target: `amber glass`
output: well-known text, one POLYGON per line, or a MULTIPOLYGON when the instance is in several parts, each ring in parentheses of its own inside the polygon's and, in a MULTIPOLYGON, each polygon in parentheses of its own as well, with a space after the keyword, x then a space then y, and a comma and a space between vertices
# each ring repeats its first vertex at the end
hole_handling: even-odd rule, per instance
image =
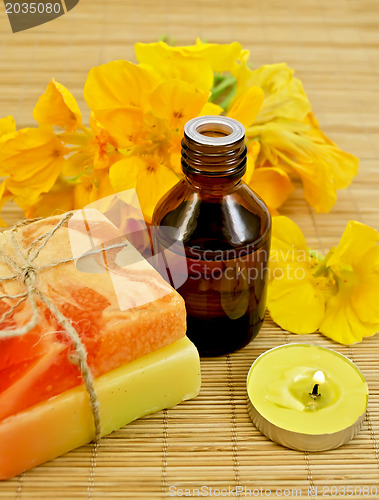
MULTIPOLYGON (((178 290, 185 300, 187 312, 187 335, 194 342, 202 356, 216 356, 232 352, 245 346, 257 335, 264 319, 266 296, 267 266, 271 228, 270 214, 265 204, 241 179, 246 170, 246 151, 243 126, 235 120, 225 117, 206 116, 193 119, 186 124, 182 147, 182 167, 185 177, 167 193, 159 203, 153 215, 153 226, 159 226, 156 232, 156 244, 160 250, 175 247, 175 241, 182 243, 181 247, 185 254, 188 276, 178 290), (167 227, 173 228, 169 232, 165 231, 167 227)), ((176 269, 169 269, 172 276, 176 269)))

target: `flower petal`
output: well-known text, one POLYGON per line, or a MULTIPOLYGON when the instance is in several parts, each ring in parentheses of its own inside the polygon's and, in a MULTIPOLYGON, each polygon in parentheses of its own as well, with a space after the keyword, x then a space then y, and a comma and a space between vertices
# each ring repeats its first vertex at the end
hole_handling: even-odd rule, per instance
POLYGON ((10 133, 12 133, 16 132, 16 125, 13 116, 8 116, 1 119, 0 120, 0 139, 6 135, 10 133))
POLYGON ((82 208, 96 201, 115 193, 114 190, 110 183, 108 171, 100 170, 90 175, 85 175, 81 176, 79 181, 75 186, 73 196, 74 208, 77 209, 82 208))
POLYGON ((243 177, 243 181, 249 185, 250 185, 256 166, 256 163, 261 147, 260 143, 258 141, 250 140, 247 145, 247 166, 246 171, 243 177))
POLYGON ((183 81, 177 80, 169 80, 158 85, 151 95, 151 103, 153 111, 159 118, 167 120, 171 129, 181 129, 188 120, 198 115, 207 101, 209 96, 209 92, 199 90, 195 87, 183 81))
POLYGON ((201 116, 215 115, 219 115, 224 111, 222 107, 214 103, 210 102, 206 102, 202 109, 201 110, 198 115, 201 116))
POLYGON ((53 215, 62 214, 73 209, 74 207, 74 201, 73 197, 74 193, 74 185, 69 185, 59 179, 58 179, 56 183, 48 193, 41 194, 36 204, 26 209, 26 217, 30 218, 41 217, 47 217, 53 215))
POLYGON ((62 171, 64 160, 64 155, 68 152, 59 140, 54 133, 37 129, 31 129, 27 128, 19 131, 13 134, 9 134, 7 140, 0 143, 0 175, 11 175, 7 180, 7 188, 14 196, 18 198, 16 201, 29 206, 34 204, 41 193, 49 191, 62 171))
POLYGON ((318 329, 324 316, 325 308, 325 299, 323 295, 312 283, 306 273, 306 270, 301 267, 296 269, 289 267, 284 270, 283 277, 274 279, 269 285, 268 294, 268 309, 273 320, 284 329, 297 334, 305 334, 314 332, 318 329))
POLYGON ((309 123, 311 127, 308 134, 321 139, 322 147, 328 160, 332 166, 335 189, 343 189, 349 186, 354 176, 358 173, 359 159, 351 154, 340 150, 334 142, 321 131, 318 122, 313 113, 308 113, 304 123, 309 123))
POLYGON ((287 262, 291 255, 288 251, 293 249, 307 252, 307 246, 305 238, 302 232, 295 222, 285 216, 276 216, 272 218, 272 250, 280 249, 285 251, 281 259, 287 262))
POLYGON ((250 77, 242 81, 238 81, 235 101, 251 86, 259 86, 264 92, 265 98, 261 109, 255 121, 257 123, 264 123, 274 119, 283 117, 287 119, 302 121, 311 110, 310 104, 302 86, 301 81, 293 76, 294 70, 290 68, 284 63, 268 65, 262 66, 258 69, 251 72, 250 77))
POLYGON ((110 137, 114 141, 114 145, 118 148, 127 148, 137 143, 143 122, 143 111, 139 108, 128 106, 128 107, 98 110, 94 113, 100 126, 104 128, 108 133, 110 137))
POLYGON ((88 157, 86 153, 82 152, 76 152, 65 159, 62 170, 62 176, 68 179, 74 178, 84 173, 85 170, 90 166, 88 157))
POLYGON ((91 176, 83 175, 78 183, 74 186, 74 207, 79 208, 84 207, 98 199, 97 188, 96 184, 94 180, 91 176))
POLYGON ((274 210, 280 207, 285 202, 288 197, 295 189, 287 173, 279 167, 259 167, 254 170, 250 184, 251 188, 265 201, 269 208, 274 210))
POLYGON ((334 296, 330 298, 327 304, 324 320, 322 322, 319 329, 323 334, 339 343, 347 345, 353 344, 361 341, 363 337, 371 336, 379 331, 379 324, 365 323, 359 318, 355 312, 351 302, 351 291, 342 289, 334 296))
POLYGON ((176 185, 179 179, 172 170, 162 164, 161 164, 158 169, 151 171, 146 169, 140 174, 136 190, 145 219, 149 223, 151 223, 154 210, 159 201, 172 187, 176 185))
POLYGON ((132 106, 138 107, 146 111, 149 109, 149 102, 147 96, 157 84, 157 79, 153 72, 147 70, 130 62, 122 60, 117 60, 92 68, 89 73, 84 88, 84 97, 90 109, 94 111, 102 109, 122 108, 132 106))
MULTIPOLYGON (((0 184, 0 211, 1 211, 5 203, 12 198, 12 194, 8 191, 7 186, 7 179, 0 184)), ((7 225, 4 220, 0 218, 0 226, 3 227, 7 227, 7 225)))
POLYGON ((310 258, 307 248, 305 239, 299 227, 286 216, 275 216, 273 220, 272 239, 270 255, 270 280, 268 290, 268 307, 273 320, 283 328, 296 333, 305 334, 317 330, 322 321, 325 309, 325 297, 321 289, 315 282, 311 273, 310 258))
POLYGON ((337 196, 336 192, 337 186, 348 185, 357 171, 352 162, 337 161, 344 153, 334 146, 325 143, 321 143, 311 135, 307 133, 307 128, 304 124, 281 119, 274 122, 269 122, 263 125, 254 125, 247 130, 247 136, 260 139, 261 145, 261 152, 257 162, 262 165, 277 165, 281 163, 288 169, 297 173, 303 182, 305 199, 319 212, 328 212, 336 202, 337 196))
POLYGON ((379 241, 379 233, 374 229, 366 225, 356 221, 349 221, 337 247, 330 252, 326 257, 326 265, 332 268, 336 271, 340 270, 341 266, 348 266, 350 265, 359 269, 362 264, 365 268, 366 263, 364 258, 365 253, 376 247, 379 241))
POLYGON ((213 84, 213 72, 212 67, 207 58, 196 52, 197 49, 193 51, 187 49, 189 47, 172 47, 162 42, 147 44, 139 43, 135 44, 135 50, 137 59, 144 68, 148 68, 160 77, 161 81, 176 79, 184 81, 203 91, 210 91, 213 84))
POLYGON ((45 92, 39 99, 34 109, 33 114, 34 119, 41 125, 47 125, 52 126, 56 125, 65 129, 69 132, 76 130, 81 123, 82 118, 80 110, 76 101, 72 94, 62 85, 53 79, 49 83, 45 92))
POLYGON ((115 192, 135 188, 137 193, 138 199, 146 221, 151 222, 154 209, 161 197, 178 182, 178 178, 173 171, 161 163, 158 157, 151 155, 146 155, 142 156, 135 156, 123 159, 112 165, 110 169, 110 181, 115 192))
POLYGON ((363 283, 358 286, 356 286, 352 294, 352 306, 356 315, 357 315, 362 322, 374 324, 379 324, 379 273, 379 272, 373 273, 372 279, 363 283))
POLYGON ((234 104, 228 112, 228 116, 237 120, 242 123, 245 127, 249 127, 253 123, 261 108, 264 100, 264 94, 262 90, 258 87, 251 87, 237 99, 234 104))
POLYGON ((115 192, 119 192, 128 190, 136 187, 139 172, 145 168, 145 164, 140 156, 132 156, 114 163, 111 167, 109 172, 109 176, 110 182, 115 192))
POLYGON ((304 197, 309 204, 314 207, 317 213, 326 213, 330 211, 337 201, 337 195, 335 187, 333 183, 333 174, 330 169, 330 165, 314 162, 310 163, 299 163, 293 166, 294 170, 298 173, 303 183, 304 197))
POLYGON ((173 47, 162 41, 155 43, 143 44, 145 43, 136 43, 135 50, 138 61, 153 66, 163 59, 169 59, 179 55, 184 59, 192 60, 195 59, 206 61, 211 67, 213 71, 217 72, 232 71, 238 60, 243 58, 247 59, 248 55, 248 51, 244 51, 238 42, 233 42, 229 44, 219 44, 203 43, 200 39, 196 39, 196 44, 187 46, 177 46, 173 47))
POLYGON ((246 57, 248 51, 243 51, 241 44, 237 42, 233 42, 229 44, 224 44, 204 43, 198 38, 195 45, 180 47, 174 47, 180 50, 183 55, 191 56, 195 55, 204 59, 211 65, 213 71, 218 72, 233 71, 238 61, 242 56, 243 53, 246 57))

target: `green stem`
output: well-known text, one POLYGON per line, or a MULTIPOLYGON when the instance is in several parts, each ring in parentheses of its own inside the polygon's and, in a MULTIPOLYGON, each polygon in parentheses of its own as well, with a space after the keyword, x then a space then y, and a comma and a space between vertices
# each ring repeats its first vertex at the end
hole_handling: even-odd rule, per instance
POLYGON ((233 75, 229 75, 231 76, 224 77, 220 83, 215 86, 212 90, 212 94, 211 99, 214 102, 226 89, 232 85, 234 85, 236 81, 235 77, 233 75))
POLYGON ((225 111, 228 107, 230 102, 234 96, 235 93, 233 89, 225 99, 219 104, 225 111))

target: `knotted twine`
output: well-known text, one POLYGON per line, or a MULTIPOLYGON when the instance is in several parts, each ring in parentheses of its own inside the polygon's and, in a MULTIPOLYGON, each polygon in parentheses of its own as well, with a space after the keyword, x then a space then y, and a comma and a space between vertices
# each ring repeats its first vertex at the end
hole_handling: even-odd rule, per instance
MULTIPOLYGON (((22 337, 32 330, 37 325, 39 318, 39 312, 36 302, 36 296, 43 302, 62 327, 67 338, 72 341, 75 351, 75 355, 69 357, 70 361, 78 367, 84 380, 85 387, 88 394, 95 425, 95 442, 101 438, 101 427, 99 403, 94 386, 92 374, 87 362, 87 351, 78 333, 72 325, 69 319, 65 317, 49 298, 37 287, 37 276, 43 270, 76 260, 78 256, 47 264, 39 267, 35 266, 34 261, 51 238, 72 216, 75 212, 71 211, 66 213, 50 231, 36 238, 26 249, 26 254, 22 252, 15 236, 16 231, 20 228, 42 219, 38 218, 21 221, 9 231, 12 243, 21 262, 20 265, 0 248, 0 257, 14 272, 13 276, 0 277, 0 282, 17 279, 25 286, 26 291, 13 295, 4 294, 0 295, 0 299, 20 299, 4 313, 0 319, 0 324, 11 315, 22 302, 29 300, 32 311, 32 315, 29 321, 22 328, 0 330, 0 339, 22 337)), ((85 256, 99 254, 110 250, 127 246, 129 242, 125 242, 86 252, 85 256)))

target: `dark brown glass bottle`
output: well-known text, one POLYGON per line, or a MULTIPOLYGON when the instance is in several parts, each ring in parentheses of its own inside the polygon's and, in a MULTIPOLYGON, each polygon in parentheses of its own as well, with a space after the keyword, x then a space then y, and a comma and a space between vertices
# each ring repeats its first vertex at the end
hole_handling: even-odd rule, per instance
MULTIPOLYGON (((266 281, 271 229, 271 218, 266 205, 241 179, 246 170, 246 148, 244 140, 244 127, 238 122, 230 118, 217 116, 205 116, 191 120, 186 124, 182 144, 182 167, 185 177, 162 198, 153 214, 153 226, 156 226, 156 244, 159 250, 180 248, 174 242, 180 242, 187 262, 188 276, 178 290, 185 300, 187 312, 187 334, 203 356, 216 356, 232 352, 245 346, 258 334, 264 318, 266 297, 266 281)), ((172 266, 168 274, 176 273, 172 266)))

